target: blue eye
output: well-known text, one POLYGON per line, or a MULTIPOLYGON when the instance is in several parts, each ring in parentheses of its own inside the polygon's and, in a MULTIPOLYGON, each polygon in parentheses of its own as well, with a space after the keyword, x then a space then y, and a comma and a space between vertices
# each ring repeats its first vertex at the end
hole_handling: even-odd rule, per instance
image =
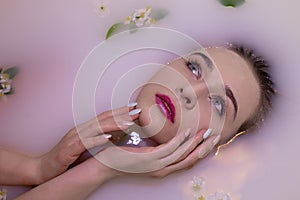
POLYGON ((200 64, 194 61, 188 60, 187 62, 186 60, 186 65, 190 71, 191 71, 196 78, 197 79, 201 78, 201 71, 200 64))
POLYGON ((222 98, 218 97, 210 97, 210 100, 213 105, 218 112, 220 116, 221 115, 222 116, 225 112, 225 102, 222 98))

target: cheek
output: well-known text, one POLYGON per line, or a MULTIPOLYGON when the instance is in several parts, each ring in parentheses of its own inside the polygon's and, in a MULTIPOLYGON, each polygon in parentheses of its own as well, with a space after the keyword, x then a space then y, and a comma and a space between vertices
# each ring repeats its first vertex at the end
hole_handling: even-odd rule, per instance
POLYGON ((230 116, 226 116, 226 117, 223 129, 222 130, 221 137, 222 135, 221 139, 221 143, 224 143, 230 140, 237 132, 239 128, 238 128, 240 125, 240 123, 236 123, 236 122, 233 123, 231 118, 233 117, 230 116))
POLYGON ((152 139, 159 144, 167 143, 169 141, 176 136, 176 135, 178 131, 178 126, 177 128, 174 124, 173 126, 164 126, 163 129, 154 136, 150 138, 152 139))
POLYGON ((208 129, 211 124, 211 104, 206 101, 205 101, 201 103, 199 107, 200 107, 199 112, 200 110, 199 114, 200 112, 199 120, 200 118, 198 125, 198 130, 204 129, 208 129))
POLYGON ((157 143, 160 144, 165 143, 172 139, 176 134, 178 130, 179 125, 178 127, 179 122, 177 119, 174 124, 171 124, 161 112, 158 107, 154 104, 149 104, 141 102, 142 103, 138 104, 142 109, 142 111, 140 115, 138 120, 140 125, 143 127, 143 131, 146 135, 157 143))
POLYGON ((209 101, 205 98, 204 98, 200 100, 199 99, 198 104, 195 108, 191 110, 187 110, 183 121, 186 121, 186 125, 185 126, 190 128, 195 132, 197 132, 202 129, 206 129, 210 128, 211 122, 211 105, 209 101))

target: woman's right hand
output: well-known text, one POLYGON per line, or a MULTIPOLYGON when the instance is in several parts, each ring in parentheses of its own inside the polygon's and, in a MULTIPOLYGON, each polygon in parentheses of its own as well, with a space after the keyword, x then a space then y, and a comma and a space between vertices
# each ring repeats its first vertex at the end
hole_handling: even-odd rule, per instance
MULTIPOLYGON (((168 176, 168 175, 182 170, 186 170, 191 168, 198 162, 205 158, 214 148, 219 142, 220 140, 220 135, 213 135, 208 138, 205 140, 199 145, 198 145, 200 140, 201 142, 202 138, 202 134, 199 134, 195 139, 189 149, 186 153, 182 155, 180 159, 179 159, 175 162, 159 170, 152 172, 146 174, 146 175, 157 178, 162 178, 168 176), (201 138, 198 136, 201 135, 201 138)), ((204 133, 206 131, 202 130, 200 132, 204 133)))
POLYGON ((111 136, 111 135, 104 133, 127 129, 131 125, 132 121, 138 118, 138 114, 132 115, 134 116, 129 116, 129 112, 135 108, 134 104, 130 107, 126 106, 121 108, 104 112, 99 115, 95 118, 70 130, 60 141, 53 149, 39 158, 39 165, 38 170, 39 176, 39 184, 44 182, 62 173, 87 149, 88 149, 105 144, 111 136))

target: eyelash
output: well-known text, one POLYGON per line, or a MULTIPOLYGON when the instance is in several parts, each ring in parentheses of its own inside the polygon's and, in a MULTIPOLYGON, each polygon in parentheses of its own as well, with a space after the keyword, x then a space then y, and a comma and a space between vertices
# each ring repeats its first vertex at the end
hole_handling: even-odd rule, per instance
MULTIPOLYGON (((200 64, 197 60, 190 57, 185 60, 185 64, 187 67, 193 74, 196 78, 196 79, 200 79, 202 76, 201 63, 200 64)), ((208 98, 210 99, 210 100, 213 105, 217 111, 220 116, 223 116, 226 111, 226 104, 224 99, 218 96, 213 96, 208 98)))
POLYGON ((200 67, 201 65, 196 59, 188 58, 185 60, 185 64, 191 72, 192 72, 196 79, 200 79, 202 75, 202 71, 200 67))
POLYGON ((220 116, 223 116, 226 110, 226 105, 225 100, 218 96, 213 96, 208 98, 210 99, 210 100, 213 105, 217 111, 220 116))

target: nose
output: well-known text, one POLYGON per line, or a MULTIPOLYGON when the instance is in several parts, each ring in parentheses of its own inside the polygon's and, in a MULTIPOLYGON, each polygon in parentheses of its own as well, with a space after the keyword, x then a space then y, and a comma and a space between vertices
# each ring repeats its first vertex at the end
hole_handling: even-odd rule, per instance
POLYGON ((199 98, 207 96, 208 90, 205 84, 199 84, 199 83, 195 85, 187 85, 182 87, 178 87, 176 88, 176 92, 179 96, 183 105, 188 109, 191 109, 195 107, 197 103, 199 98))

